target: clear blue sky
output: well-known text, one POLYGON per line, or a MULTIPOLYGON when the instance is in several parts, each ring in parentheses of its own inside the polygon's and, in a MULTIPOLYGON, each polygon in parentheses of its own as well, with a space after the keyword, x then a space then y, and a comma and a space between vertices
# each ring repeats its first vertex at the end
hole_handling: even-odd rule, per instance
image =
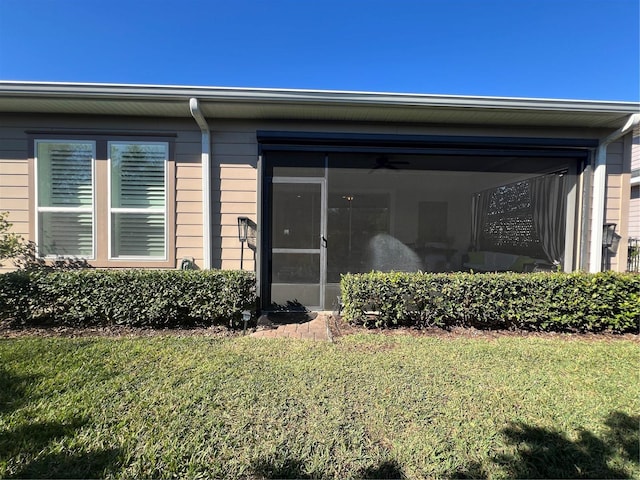
POLYGON ((640 97, 640 0, 209 0, 0 0, 0 80, 91 82, 351 90, 639 101, 640 97))

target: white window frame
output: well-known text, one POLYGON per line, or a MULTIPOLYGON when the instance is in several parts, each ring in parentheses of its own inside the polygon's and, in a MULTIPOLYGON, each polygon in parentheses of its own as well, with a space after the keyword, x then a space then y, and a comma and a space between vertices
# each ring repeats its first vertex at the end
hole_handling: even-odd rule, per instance
POLYGON ((108 215, 108 260, 116 262, 119 261, 129 261, 134 260, 138 261, 153 262, 167 261, 168 256, 169 210, 169 194, 168 190, 169 184, 169 170, 168 166, 170 153, 170 149, 169 142, 139 141, 116 141, 107 141, 107 167, 108 215), (111 144, 124 145, 164 145, 166 154, 164 169, 164 208, 162 212, 164 216, 164 256, 113 256, 112 230, 112 219, 113 213, 160 213, 160 209, 146 208, 148 209, 136 208, 128 208, 112 207, 112 169, 111 144))
POLYGON ((35 199, 35 235, 36 241, 35 248, 37 257, 50 259, 61 258, 76 258, 90 260, 96 259, 96 206, 97 202, 96 195, 96 142, 92 140, 71 140, 49 139, 36 139, 34 142, 34 173, 35 183, 34 187, 35 199), (38 156, 40 144, 53 144, 51 143, 64 144, 89 144, 92 146, 91 171, 91 183, 92 203, 90 207, 43 207, 39 206, 39 175, 38 156), (91 213, 92 232, 91 241, 91 256, 54 254, 44 256, 40 254, 40 223, 39 219, 40 213, 47 213, 45 212, 64 213, 68 212, 91 213))

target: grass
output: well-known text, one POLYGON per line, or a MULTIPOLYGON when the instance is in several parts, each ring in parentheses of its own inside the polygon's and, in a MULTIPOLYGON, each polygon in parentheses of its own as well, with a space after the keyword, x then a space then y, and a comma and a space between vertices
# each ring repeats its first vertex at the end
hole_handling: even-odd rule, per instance
POLYGON ((575 478, 640 477, 638 444, 640 383, 638 378, 639 344, 631 341, 585 341, 532 338, 501 338, 496 340, 415 338, 407 336, 353 335, 335 344, 284 340, 183 338, 163 337, 131 339, 99 338, 92 339, 26 338, 0 340, 0 477, 232 478, 436 478, 575 478))

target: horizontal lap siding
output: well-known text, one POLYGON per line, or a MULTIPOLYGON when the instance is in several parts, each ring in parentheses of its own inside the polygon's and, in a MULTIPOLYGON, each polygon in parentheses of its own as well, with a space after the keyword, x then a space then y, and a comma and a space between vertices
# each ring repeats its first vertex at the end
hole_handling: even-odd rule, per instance
MULTIPOLYGON (((26 136, 22 130, 5 126, 0 128, 0 212, 9 212, 7 219, 12 225, 10 231, 19 235, 25 239, 29 239, 29 193, 28 146, 26 136)), ((13 266, 11 260, 0 260, 0 272, 12 270, 13 266)), ((0 121, 1 125, 8 125, 8 122, 0 121)))
MULTIPOLYGON (((29 183, 28 161, 29 143, 27 131, 73 131, 76 135, 65 135, 69 140, 88 138, 97 133, 106 135, 125 132, 133 136, 143 133, 166 135, 173 141, 175 148, 174 153, 176 185, 175 199, 176 203, 174 223, 176 237, 174 255, 178 266, 182 257, 193 257, 197 264, 202 264, 202 250, 201 132, 191 119, 177 120, 167 119, 127 118, 115 116, 95 118, 86 116, 22 115, 7 115, 0 117, 0 159, 0 211, 10 211, 10 219, 14 224, 13 230, 26 238, 32 239, 34 234, 30 230, 34 215, 29 209, 28 189, 29 183), (87 133, 85 137, 79 133, 87 133)), ((106 229, 107 218, 98 218, 98 227, 106 229)), ((154 141, 153 137, 141 137, 154 141)))
POLYGON ((243 255, 243 269, 252 271, 255 267, 253 252, 244 244, 244 249, 238 238, 237 217, 242 216, 249 217, 252 221, 257 222, 257 160, 258 150, 255 126, 237 130, 225 125, 219 129, 217 125, 212 125, 212 153, 213 157, 212 178, 212 218, 217 221, 217 230, 213 236, 213 265, 225 269, 240 269, 240 259, 243 255))
POLYGON ((629 211, 629 237, 634 238, 640 239, 640 185, 637 185, 631 188, 631 195, 629 211))
MULTIPOLYGON (((624 140, 621 139, 610 144, 607 148, 607 169, 605 210, 604 223, 616 223, 616 233, 621 234, 621 229, 625 229, 622 221, 622 214, 627 200, 622 196, 627 194, 622 187, 623 183, 624 161, 624 140)), ((621 249, 619 249, 618 254, 610 257, 610 266, 612 270, 617 271, 621 264, 620 259, 621 249)), ((626 257, 624 262, 626 265, 626 257)))
POLYGON ((178 129, 175 147, 175 166, 176 186, 175 203, 176 207, 175 220, 175 248, 176 266, 179 266, 183 258, 192 258, 197 265, 201 266, 203 261, 202 224, 202 186, 201 163, 201 132, 190 122, 185 122, 186 129, 178 129))
MULTIPOLYGON (((177 120, 109 117, 97 119, 89 117, 18 116, 1 118, 0 136, 0 210, 10 210, 16 218, 14 230, 29 237, 27 136, 24 130, 45 130, 54 126, 59 129, 98 130, 106 134, 111 130, 119 132, 164 132, 175 137, 176 186, 175 231, 175 255, 177 264, 184 257, 193 257, 199 266, 202 261, 202 207, 201 134, 192 119, 177 120)), ((237 237, 237 216, 245 216, 257 222, 257 164, 258 148, 255 130, 270 130, 415 134, 505 134, 504 130, 439 127, 350 124, 238 121, 211 121, 212 139, 211 174, 212 240, 212 266, 231 269, 240 267, 241 245, 237 237)), ((609 166, 606 220, 621 224, 621 214, 625 185, 621 179, 624 174, 624 153, 623 142, 616 142, 609 147, 609 166)), ((521 129, 508 134, 527 136, 581 136, 582 131, 571 135, 566 132, 521 129)), ((244 269, 254 269, 253 253, 244 248, 244 269)), ((634 150, 634 162, 640 163, 640 154, 634 150)))
MULTIPOLYGON (((629 237, 636 238, 640 238, 640 183, 631 187, 631 198, 629 204, 629 237)), ((640 171, 640 127, 634 130, 633 135, 633 139, 631 147, 631 171, 637 170, 640 171)))
MULTIPOLYGON (((636 238, 640 238, 640 184, 632 186, 631 190, 629 210, 629 237, 636 238)), ((632 143, 631 164, 631 171, 640 170, 640 127, 635 129, 632 143)))
POLYGON ((634 130, 634 137, 632 143, 631 166, 631 170, 640 170, 640 127, 634 130))

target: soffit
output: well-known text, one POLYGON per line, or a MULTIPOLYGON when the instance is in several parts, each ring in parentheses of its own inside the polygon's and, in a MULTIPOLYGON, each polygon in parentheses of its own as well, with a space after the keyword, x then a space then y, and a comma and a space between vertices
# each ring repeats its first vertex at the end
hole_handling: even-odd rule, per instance
POLYGON ((498 126, 504 125, 515 126, 545 126, 599 128, 618 128, 626 123, 629 113, 611 112, 566 112, 489 109, 477 107, 402 106, 390 105, 383 106, 341 105, 287 105, 255 104, 251 105, 202 102, 204 116, 211 118, 253 118, 258 119, 357 122, 408 123, 423 123, 461 125, 498 126))
POLYGON ((188 87, 10 82, 0 82, 0 112, 51 114, 67 114, 166 117, 190 118, 189 98, 198 98, 202 112, 208 119, 243 119, 266 120, 453 124, 460 125, 568 127, 597 128, 618 128, 624 124, 630 114, 640 112, 640 104, 628 102, 611 102, 541 99, 398 94, 363 92, 345 92, 207 87, 188 87))

